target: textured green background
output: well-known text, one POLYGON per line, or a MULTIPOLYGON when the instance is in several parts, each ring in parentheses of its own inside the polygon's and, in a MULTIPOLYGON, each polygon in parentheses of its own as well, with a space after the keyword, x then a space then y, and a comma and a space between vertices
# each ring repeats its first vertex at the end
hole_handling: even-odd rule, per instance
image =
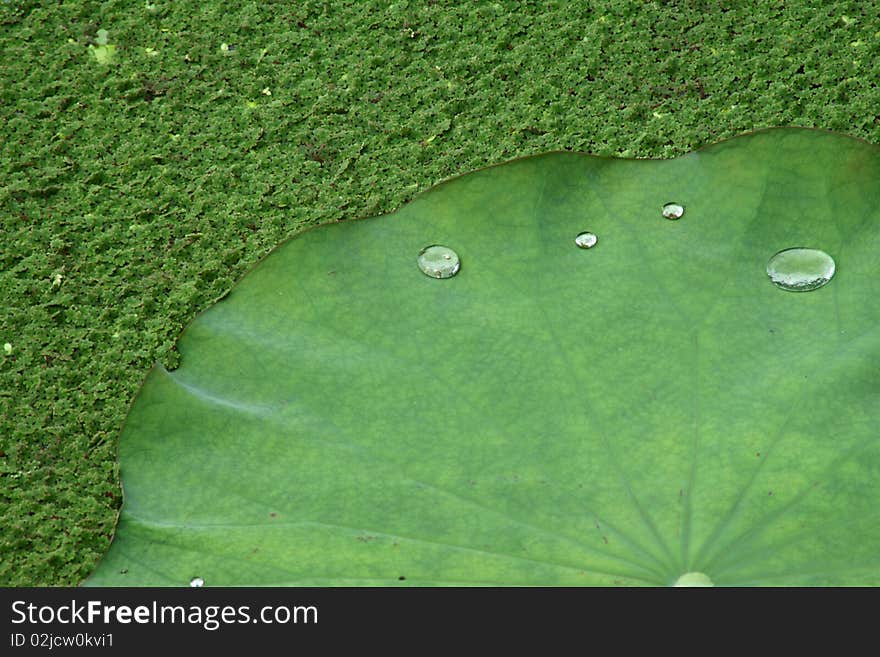
POLYGON ((120 498, 114 448, 129 404, 153 361, 175 362, 172 346, 182 327, 275 245, 304 225, 386 213, 440 179, 521 155, 562 148, 633 157, 671 156, 757 127, 799 124, 832 129, 879 142, 880 10, 872 3, 609 2, 475 5, 456 3, 294 3, 88 2, 0 2, 0 240, 0 342, 13 346, 0 357, 0 584, 75 584, 89 574, 109 543, 120 498), (117 51, 113 65, 100 66, 90 50, 102 28, 117 51))

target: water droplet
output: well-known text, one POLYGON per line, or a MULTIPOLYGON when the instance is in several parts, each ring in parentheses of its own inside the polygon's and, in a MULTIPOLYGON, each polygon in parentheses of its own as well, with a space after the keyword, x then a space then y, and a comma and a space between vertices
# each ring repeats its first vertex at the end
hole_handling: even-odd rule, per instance
POLYGON ((671 202, 665 204, 662 209, 662 216, 671 220, 677 220, 684 214, 684 207, 677 203, 671 202))
POLYGON ((799 247, 782 250, 775 254, 768 262, 766 271, 772 282, 784 290, 796 292, 813 290, 823 286, 830 281, 835 272, 835 263, 832 257, 823 251, 816 249, 799 247))
POLYGON ((575 242, 577 246, 583 249, 589 249, 597 244, 598 238, 594 233, 586 231, 576 235, 575 242))
POLYGON ((190 586, 193 587, 201 587, 205 584, 203 579, 199 577, 194 577, 190 582, 190 586))
POLYGON ((694 571, 683 574, 676 581, 674 585, 676 587, 713 587, 714 585, 713 581, 704 573, 694 571))
POLYGON ((449 278, 458 273, 460 266, 460 262, 459 257, 456 252, 449 248, 441 245, 433 245, 423 248, 418 255, 418 265, 422 272, 431 277, 440 279, 449 278))

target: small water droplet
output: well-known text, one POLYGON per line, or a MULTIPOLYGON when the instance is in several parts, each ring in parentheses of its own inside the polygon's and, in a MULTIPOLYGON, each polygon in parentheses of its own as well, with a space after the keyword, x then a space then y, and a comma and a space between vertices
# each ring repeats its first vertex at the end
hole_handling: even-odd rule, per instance
POLYGON ((456 252, 449 248, 441 245, 432 245, 421 249, 418 255, 418 265, 422 272, 431 277, 441 279, 449 278, 458 273, 460 266, 460 262, 459 257, 456 252))
POLYGON ((193 587, 202 587, 204 584, 204 580, 200 577, 194 577, 190 582, 190 586, 193 587))
POLYGON ((775 254, 768 262, 766 271, 772 282, 779 287, 788 291, 798 292, 814 290, 827 284, 834 275, 836 267, 833 258, 822 250, 802 247, 784 249, 775 254))
POLYGON ((662 209, 662 214, 666 219, 675 220, 679 219, 684 214, 684 207, 677 203, 671 202, 665 204, 662 209))
POLYGON ((694 571, 683 574, 676 581, 674 585, 676 587, 713 587, 714 585, 713 581, 705 574, 701 572, 694 571))
POLYGON ((589 249, 597 244, 598 238, 593 232, 586 231, 576 235, 575 242, 577 246, 583 249, 589 249))

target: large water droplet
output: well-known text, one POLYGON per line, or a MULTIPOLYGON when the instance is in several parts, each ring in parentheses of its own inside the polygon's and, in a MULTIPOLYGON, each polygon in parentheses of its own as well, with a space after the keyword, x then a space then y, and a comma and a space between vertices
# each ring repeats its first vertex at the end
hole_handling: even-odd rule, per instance
POLYGON ((835 273, 835 263, 832 257, 823 251, 810 248, 798 247, 783 250, 775 254, 769 261, 767 265, 767 273, 773 283, 784 290, 797 292, 813 290, 823 286, 829 282, 835 273))
POLYGON ((662 209, 662 216, 671 220, 677 220, 684 214, 684 207, 677 203, 671 202, 665 204, 662 209))
POLYGON ((440 279, 449 278, 458 273, 460 266, 460 262, 459 257, 456 252, 449 248, 441 245, 433 245, 423 248, 418 255, 418 265, 422 272, 431 277, 440 279))
POLYGON ((577 246, 583 249, 589 249, 597 244, 598 238, 594 233, 586 231, 576 235, 575 242, 577 246))
POLYGON ((194 577, 190 582, 190 586, 193 587, 202 587, 204 584, 204 580, 200 577, 194 577))
POLYGON ((693 571, 684 574, 680 576, 673 586, 678 587, 713 587, 714 585, 713 581, 705 574, 701 572, 693 571))

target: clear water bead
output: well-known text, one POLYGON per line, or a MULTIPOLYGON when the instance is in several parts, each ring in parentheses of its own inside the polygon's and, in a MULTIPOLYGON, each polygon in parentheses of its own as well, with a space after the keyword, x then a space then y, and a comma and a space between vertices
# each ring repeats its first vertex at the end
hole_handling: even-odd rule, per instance
POLYGON ((576 235, 575 242, 577 246, 583 249, 589 249, 597 244, 598 238, 594 233, 586 231, 576 235))
POLYGON ((418 255, 418 265, 422 272, 431 277, 441 279, 449 278, 458 273, 460 266, 460 261, 459 257, 455 251, 447 247, 440 245, 432 245, 421 249, 418 255))
POLYGON ((775 254, 768 262, 766 270, 772 282, 777 286, 787 291, 799 292, 813 290, 823 286, 829 282, 834 275, 836 266, 832 257, 823 251, 817 249, 801 247, 784 249, 775 254))
POLYGON ((662 216, 671 220, 678 220, 684 213, 684 207, 677 203, 671 202, 665 204, 662 209, 662 216))
POLYGON ((714 585, 713 581, 705 574, 701 572, 694 571, 683 574, 677 579, 674 585, 676 587, 713 587, 714 585))

